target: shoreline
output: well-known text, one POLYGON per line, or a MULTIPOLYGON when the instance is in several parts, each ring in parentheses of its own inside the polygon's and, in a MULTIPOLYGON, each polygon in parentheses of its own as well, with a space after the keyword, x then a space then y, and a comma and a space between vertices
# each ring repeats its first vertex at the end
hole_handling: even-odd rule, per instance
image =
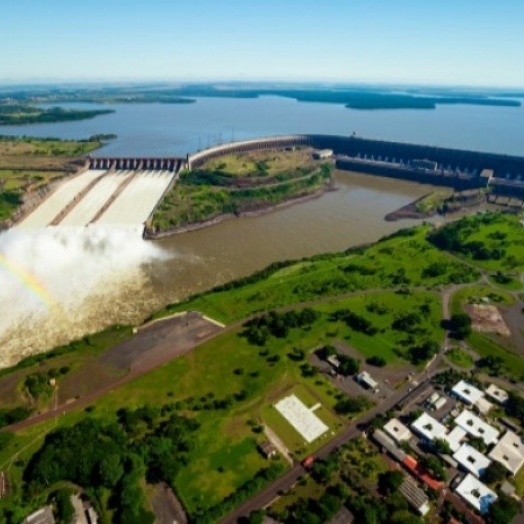
POLYGON ((265 206, 255 210, 238 212, 238 214, 232 213, 224 213, 209 219, 181 226, 177 226, 168 230, 160 231, 156 232, 147 227, 144 228, 143 238, 146 240, 158 240, 179 234, 187 233, 215 225, 232 218, 248 218, 260 216, 311 200, 322 197, 327 192, 337 190, 330 183, 317 190, 308 194, 303 194, 289 199, 274 205, 265 206))

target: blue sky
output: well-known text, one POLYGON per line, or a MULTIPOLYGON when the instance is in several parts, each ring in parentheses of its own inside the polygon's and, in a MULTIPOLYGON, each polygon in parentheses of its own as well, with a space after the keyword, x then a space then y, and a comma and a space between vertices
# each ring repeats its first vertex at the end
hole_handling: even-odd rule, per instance
POLYGON ((524 87, 524 0, 257 0, 0 0, 0 81, 65 80, 205 80, 209 79, 266 80, 310 80, 524 87))

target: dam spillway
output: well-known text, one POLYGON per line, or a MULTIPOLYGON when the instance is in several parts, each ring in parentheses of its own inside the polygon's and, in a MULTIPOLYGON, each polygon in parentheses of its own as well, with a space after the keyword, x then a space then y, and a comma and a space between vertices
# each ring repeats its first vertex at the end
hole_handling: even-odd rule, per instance
POLYGON ((83 227, 93 224, 137 226, 143 226, 166 191, 175 183, 182 161, 173 162, 172 159, 161 159, 157 162, 153 161, 137 161, 130 159, 125 161, 100 161, 90 162, 90 167, 96 166, 63 182, 37 207, 18 224, 17 228, 28 229, 36 229, 50 226, 83 227), (127 169, 126 166, 143 166, 151 165, 154 169, 127 169))

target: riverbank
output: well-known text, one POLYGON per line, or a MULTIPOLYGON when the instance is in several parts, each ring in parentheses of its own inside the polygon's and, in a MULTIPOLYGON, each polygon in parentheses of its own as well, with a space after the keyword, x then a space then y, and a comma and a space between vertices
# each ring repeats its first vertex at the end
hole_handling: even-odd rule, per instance
POLYGON ((286 201, 272 205, 268 205, 257 209, 243 211, 236 213, 224 213, 209 219, 194 223, 175 227, 171 229, 163 231, 156 231, 146 226, 144 230, 144 239, 149 240, 158 240, 182 233, 186 233, 206 228, 220 223, 233 218, 238 218, 255 217, 260 216, 277 211, 321 197, 328 191, 334 191, 337 189, 333 185, 327 186, 327 185, 312 193, 294 197, 286 201))
POLYGON ((437 215, 451 215, 459 214, 465 211, 470 211, 473 207, 486 205, 489 203, 486 192, 475 190, 470 190, 458 192, 446 191, 440 189, 431 192, 396 210, 388 214, 384 217, 386 221, 396 221, 404 219, 414 219, 421 220, 433 217, 437 215))

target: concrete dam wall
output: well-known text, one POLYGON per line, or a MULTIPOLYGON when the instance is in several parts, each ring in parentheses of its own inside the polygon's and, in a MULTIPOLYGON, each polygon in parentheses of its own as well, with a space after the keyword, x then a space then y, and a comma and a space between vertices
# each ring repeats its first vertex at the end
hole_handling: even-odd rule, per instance
POLYGON ((319 135, 288 135, 249 140, 216 146, 188 156, 188 166, 193 169, 198 167, 210 159, 224 155, 258 150, 308 146, 318 149, 331 149, 336 157, 337 167, 369 174, 398 178, 437 185, 451 186, 459 190, 478 188, 490 186, 494 192, 498 192, 511 196, 524 197, 524 157, 520 157, 423 145, 365 139, 353 136, 319 135), (431 169, 420 167, 421 161, 432 164, 431 169))

